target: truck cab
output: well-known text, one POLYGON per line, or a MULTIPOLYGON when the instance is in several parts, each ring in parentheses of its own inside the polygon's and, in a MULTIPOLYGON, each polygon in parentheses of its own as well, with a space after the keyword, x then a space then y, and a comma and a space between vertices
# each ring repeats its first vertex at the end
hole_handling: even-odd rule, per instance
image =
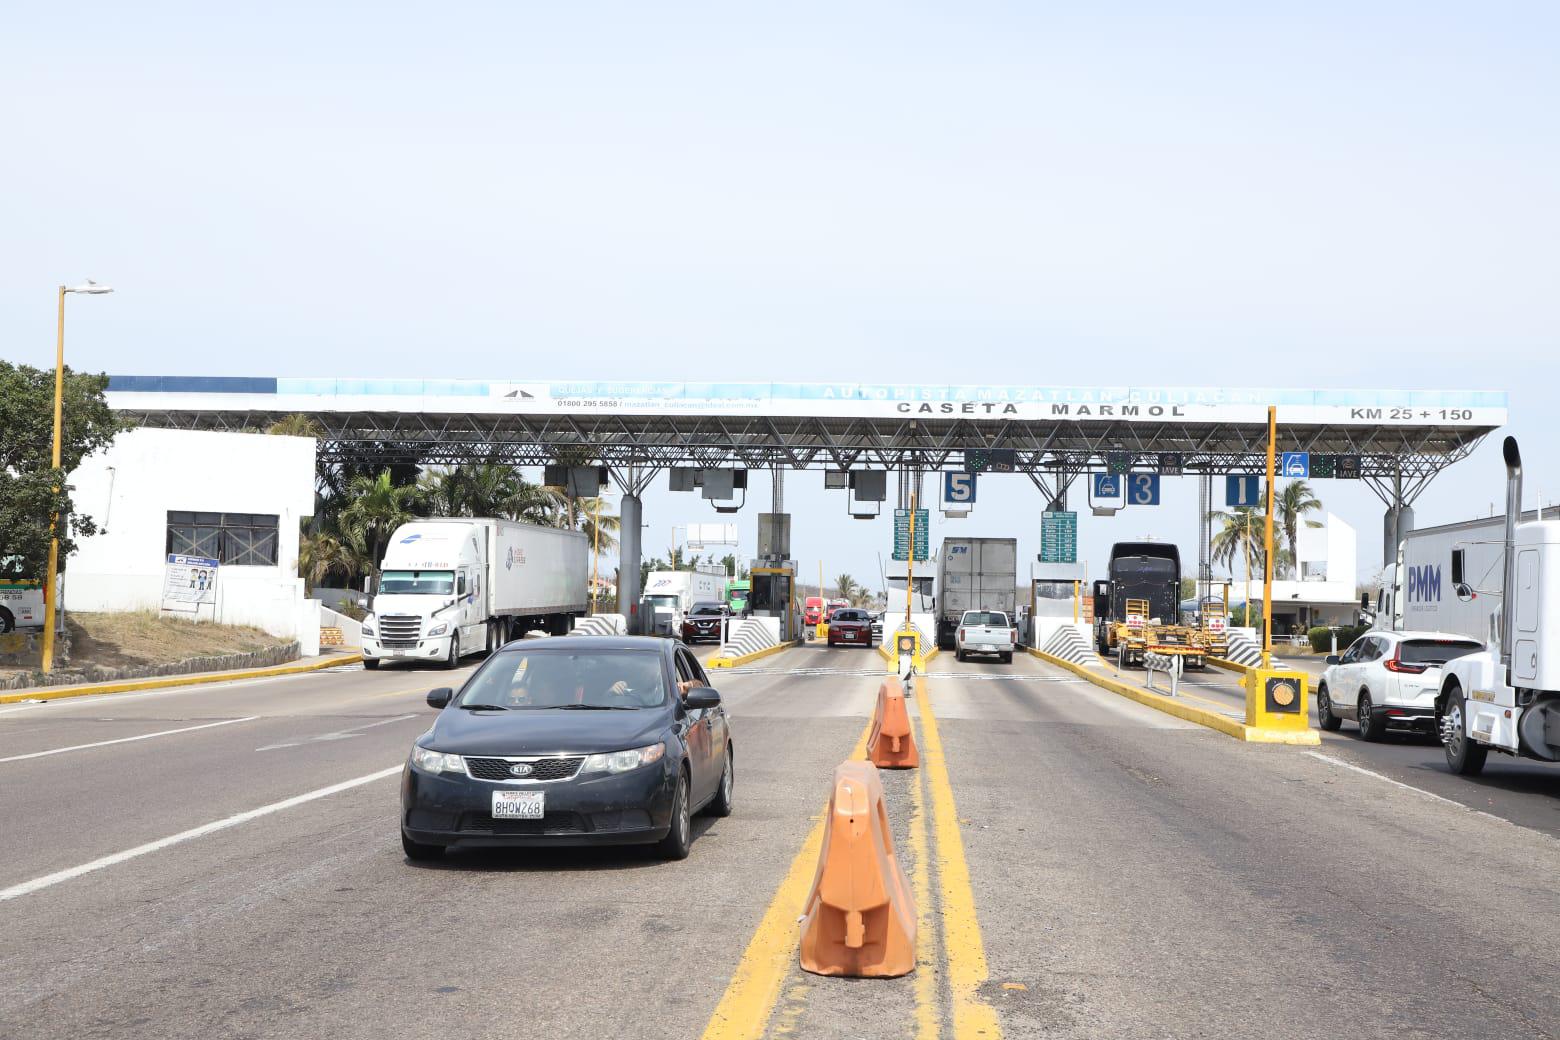
POLYGON ((487 614, 483 577, 486 570, 485 542, 475 524, 417 522, 398 528, 386 549, 371 614, 363 621, 364 663, 389 659, 439 662, 453 669, 463 654, 485 649, 487 614))

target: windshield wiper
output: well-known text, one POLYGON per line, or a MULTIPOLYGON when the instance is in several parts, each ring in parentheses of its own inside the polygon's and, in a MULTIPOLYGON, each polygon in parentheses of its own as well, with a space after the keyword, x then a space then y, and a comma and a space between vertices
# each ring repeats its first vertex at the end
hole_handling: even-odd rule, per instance
POLYGON ((464 703, 456 706, 462 709, 470 711, 488 710, 505 711, 509 710, 506 706, 494 704, 476 704, 464 703))
POLYGON ((575 703, 577 704, 567 704, 558 706, 558 710, 638 710, 638 707, 628 706, 606 705, 575 703))

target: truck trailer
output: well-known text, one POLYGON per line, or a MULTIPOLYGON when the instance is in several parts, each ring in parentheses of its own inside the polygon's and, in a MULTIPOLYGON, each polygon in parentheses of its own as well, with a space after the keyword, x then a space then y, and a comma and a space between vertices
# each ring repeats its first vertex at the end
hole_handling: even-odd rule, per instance
POLYGON ((1515 438, 1507 437, 1502 448, 1507 471, 1506 515, 1412 532, 1405 538, 1377 603, 1376 626, 1404 630, 1445 632, 1482 642, 1484 650, 1451 660, 1441 666, 1441 685, 1435 704, 1436 722, 1450 770, 1461 775, 1476 775, 1483 769, 1490 751, 1548 762, 1560 761, 1560 579, 1560 521, 1525 520, 1521 513, 1522 473, 1520 452, 1515 438))
POLYGON ((727 575, 724 567, 697 565, 693 571, 655 571, 648 574, 643 594, 649 602, 652 613, 654 635, 673 635, 681 632, 682 624, 695 602, 724 601, 727 575))
POLYGON ((1093 590, 1096 648, 1102 656, 1115 655, 1122 666, 1142 664, 1144 654, 1150 650, 1180 657, 1187 668, 1203 668, 1217 646, 1223 646, 1225 638, 1222 624, 1216 633, 1206 628, 1183 625, 1180 610, 1181 567, 1178 548, 1173 544, 1157 542, 1120 542, 1112 546, 1107 579, 1095 581, 1093 590))
POLYGON ((499 519, 479 518, 433 518, 402 525, 389 539, 370 616, 364 620, 362 643, 365 668, 374 669, 384 660, 434 661, 453 669, 464 655, 492 650, 530 630, 566 635, 573 619, 586 614, 589 544, 584 533, 499 519))
POLYGON ((966 611, 1000 611, 1010 619, 1014 618, 1017 587, 1017 540, 1013 538, 944 538, 939 551, 936 584, 936 641, 942 650, 955 650, 960 622, 966 611))

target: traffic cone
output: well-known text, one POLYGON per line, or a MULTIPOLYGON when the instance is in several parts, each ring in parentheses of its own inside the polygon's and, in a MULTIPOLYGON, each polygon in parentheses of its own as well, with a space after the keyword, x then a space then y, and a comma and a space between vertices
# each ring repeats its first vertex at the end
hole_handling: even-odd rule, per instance
POLYGON ((894 853, 878 768, 867 762, 847 761, 836 768, 817 874, 807 901, 800 945, 800 965, 807 972, 828 976, 893 977, 909 973, 915 968, 916 914, 910 892, 894 853))

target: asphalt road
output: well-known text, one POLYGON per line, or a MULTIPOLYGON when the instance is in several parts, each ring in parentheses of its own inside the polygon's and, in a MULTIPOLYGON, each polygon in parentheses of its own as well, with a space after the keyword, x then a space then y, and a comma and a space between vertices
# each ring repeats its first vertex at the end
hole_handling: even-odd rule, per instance
POLYGON ((716 678, 731 713, 738 768, 736 814, 700 822, 692 857, 672 865, 632 849, 455 855, 434 867, 408 864, 397 843, 397 770, 431 716, 420 697, 448 674, 353 670, 218 687, 62 701, 0 713, 0 1037, 35 1037, 840 1037, 1554 1037, 1559 846, 1552 836, 1404 788, 1294 748, 1254 747, 1139 706, 1024 656, 1008 666, 937 659, 917 692, 922 769, 883 774, 895 844, 920 906, 919 970, 901 980, 829 980, 800 973, 789 948, 761 944, 773 922, 795 934, 786 880, 812 872, 803 847, 827 796, 831 770, 859 744, 879 680, 880 658, 865 651, 798 648, 716 678), (148 850, 146 845, 221 820, 231 825, 148 850), (750 1033, 716 1008, 760 1016, 750 1033))

